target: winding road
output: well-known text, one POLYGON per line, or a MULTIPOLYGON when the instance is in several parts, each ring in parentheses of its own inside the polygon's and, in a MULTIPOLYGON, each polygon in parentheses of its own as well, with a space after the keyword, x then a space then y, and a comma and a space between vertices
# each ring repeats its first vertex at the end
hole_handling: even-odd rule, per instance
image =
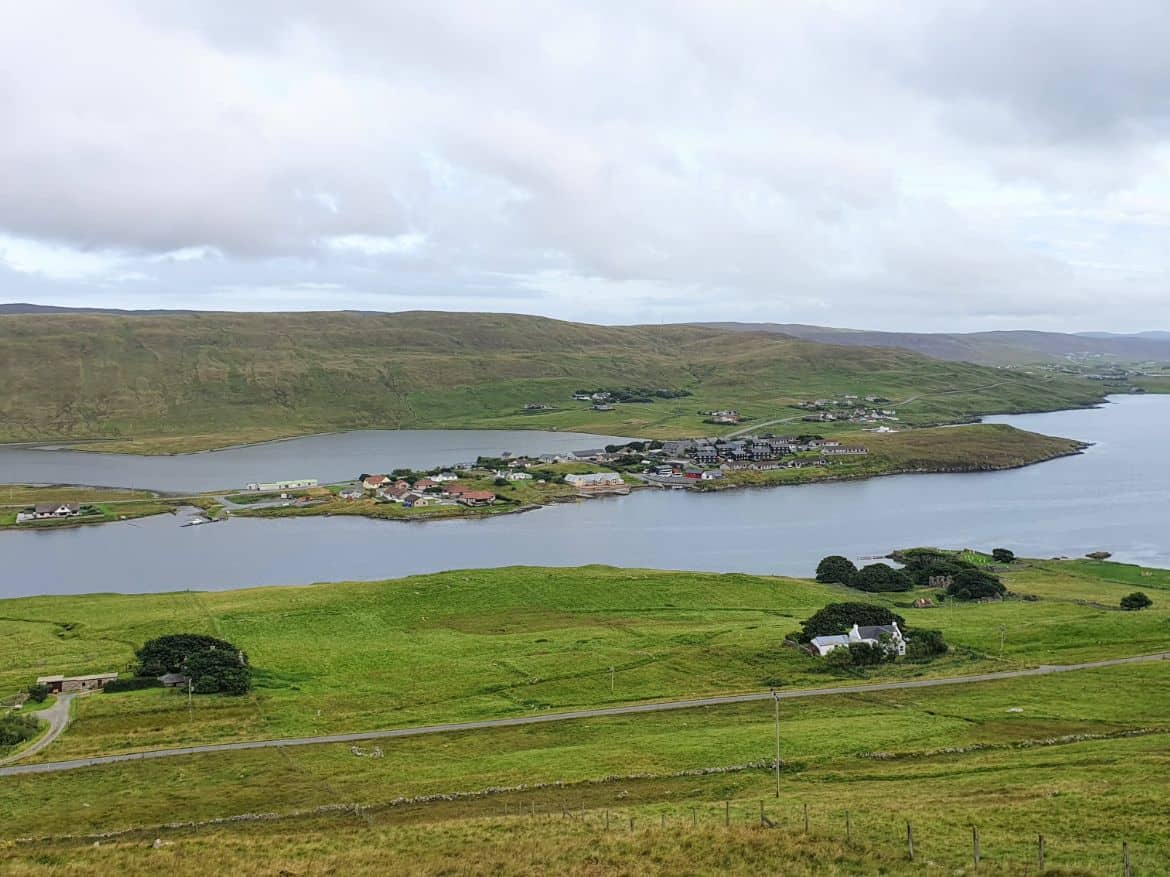
MULTIPOLYGON (((485 730, 573 720, 652 713, 777 699, 781 700, 902 690, 987 682, 1159 661, 1170 659, 1170 651, 1153 654, 1064 665, 1042 665, 1036 668, 930 679, 809 689, 759 692, 571 711, 518 717, 317 736, 203 745, 83 758, 66 761, 19 765, 0 768, 0 776, 60 772, 100 765, 200 754, 257 749, 356 742, 457 732, 485 730)), ((26 751, 19 756, 24 757, 44 748, 52 740, 43 740, 38 748, 26 751)))
POLYGON ((71 701, 75 695, 71 693, 58 694, 55 704, 45 709, 34 712, 37 718, 48 721, 50 729, 31 746, 14 755, 0 760, 0 765, 7 764, 27 758, 43 750, 58 738, 68 725, 71 717, 71 701))

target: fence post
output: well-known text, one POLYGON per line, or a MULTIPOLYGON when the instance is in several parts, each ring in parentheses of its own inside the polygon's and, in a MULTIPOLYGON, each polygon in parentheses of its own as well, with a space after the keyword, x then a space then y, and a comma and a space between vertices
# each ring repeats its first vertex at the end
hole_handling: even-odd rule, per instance
POLYGON ((629 821, 629 825, 630 831, 633 834, 635 821, 633 816, 631 816, 629 821))
POLYGON ((610 813, 607 808, 605 811, 605 829, 607 833, 610 828, 610 813))
POLYGON ((908 820, 906 827, 907 835, 907 841, 908 857, 909 861, 914 861, 914 848, 912 826, 908 820))
POLYGON ((697 808, 692 806, 692 819, 693 827, 697 827, 697 808))
POLYGON ((760 822, 761 826, 765 825, 764 801, 761 798, 760 805, 760 822))
POLYGON ((730 826, 730 805, 729 801, 725 801, 725 826, 730 826))
POLYGON ((1124 840, 1122 845, 1123 853, 1123 873, 1124 877, 1132 877, 1130 865, 1130 859, 1129 857, 1128 842, 1124 840))
POLYGON ((809 820, 808 807, 807 803, 803 803, 803 808, 804 830, 806 834, 809 832, 809 820))
POLYGON ((1038 837, 1038 867, 1042 872, 1045 868, 1045 846, 1044 837, 1041 833, 1038 837))
POLYGON ((973 857, 975 867, 979 866, 981 857, 980 850, 980 844, 977 826, 973 825, 972 826, 973 857))
POLYGON ((661 816, 661 825, 665 830, 667 819, 666 815, 664 812, 661 816))
POLYGON ((851 844, 852 839, 851 822, 851 818, 850 811, 846 809, 845 813, 847 844, 851 844))

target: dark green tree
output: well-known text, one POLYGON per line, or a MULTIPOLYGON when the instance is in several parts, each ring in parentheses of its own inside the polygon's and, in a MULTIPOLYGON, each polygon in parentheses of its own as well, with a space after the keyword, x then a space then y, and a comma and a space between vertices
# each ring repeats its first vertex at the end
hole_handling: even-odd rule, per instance
POLYGON ((196 652, 188 661, 186 667, 187 675, 191 678, 193 690, 198 693, 221 693, 233 695, 243 695, 251 689, 251 670, 238 653, 218 650, 196 652))
POLYGON ((1005 564, 1009 564, 1015 562, 1015 555, 1013 551, 1003 548, 995 548, 992 552, 992 557, 995 562, 1005 564))
POLYGON ((948 596, 961 600, 972 600, 1002 596, 1007 590, 998 577, 991 573, 977 569, 963 569, 953 577, 952 583, 946 588, 948 596))
POLYGON ((882 563, 874 563, 860 569, 849 583, 851 587, 868 592, 896 592, 910 590, 914 584, 909 574, 882 563))
POLYGON ((907 656, 914 658, 926 658, 947 653, 948 649, 941 631, 926 629, 914 629, 903 632, 907 639, 907 656))
POLYGON ((844 556, 834 555, 823 558, 818 565, 816 571, 816 581, 823 583, 849 584, 857 572, 856 566, 844 556))
POLYGON ((1152 605, 1152 601, 1147 595, 1142 592, 1134 592, 1121 599, 1120 604, 1121 608, 1128 611, 1139 611, 1152 605))
POLYGON ((43 703, 51 693, 49 687, 43 684, 34 684, 27 689, 28 699, 36 703, 43 703))

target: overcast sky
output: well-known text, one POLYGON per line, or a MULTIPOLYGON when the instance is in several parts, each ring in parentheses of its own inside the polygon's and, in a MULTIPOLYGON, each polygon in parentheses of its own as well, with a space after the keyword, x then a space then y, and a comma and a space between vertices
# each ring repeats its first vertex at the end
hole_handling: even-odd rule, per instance
POLYGON ((1018 328, 1135 330, 1170 327, 1170 8, 1166 0, 959 2, 798 2, 443 2, 59 2, 6 3, 0 35, 0 301, 99 306, 228 309, 505 310, 602 323, 744 320, 923 330, 1018 328))

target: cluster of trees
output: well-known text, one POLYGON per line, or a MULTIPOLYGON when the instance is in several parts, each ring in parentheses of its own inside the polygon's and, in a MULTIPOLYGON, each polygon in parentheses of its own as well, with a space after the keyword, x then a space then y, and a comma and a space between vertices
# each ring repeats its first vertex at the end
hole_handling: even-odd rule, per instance
POLYGON ((842 556, 835 555, 823 558, 817 567, 816 578, 817 582, 842 584, 867 592, 894 592, 911 590, 915 583, 907 574, 884 563, 873 563, 859 569, 849 560, 842 556))
MULTIPOLYGON (((858 590, 874 593, 907 591, 915 587, 924 587, 941 580, 946 582, 944 589, 946 596, 961 600, 970 600, 1001 596, 1006 593, 1006 588, 997 575, 956 555, 930 549, 915 549, 895 554, 894 559, 903 564, 903 569, 896 569, 884 563, 873 563, 859 569, 847 558, 836 555, 823 558, 817 567, 816 578, 818 582, 843 584, 858 590)), ((1014 554, 1006 549, 996 549, 1003 563, 1014 562, 1014 554)))
POLYGON ((138 660, 137 675, 141 677, 156 677, 169 673, 180 673, 190 678, 193 691, 200 694, 221 693, 239 695, 247 693, 252 687, 252 671, 245 654, 230 642, 200 634, 172 634, 150 640, 136 653, 138 660))
POLYGON ((47 699, 51 692, 48 686, 43 684, 38 683, 28 687, 27 692, 28 699, 35 703, 42 703, 47 699))

